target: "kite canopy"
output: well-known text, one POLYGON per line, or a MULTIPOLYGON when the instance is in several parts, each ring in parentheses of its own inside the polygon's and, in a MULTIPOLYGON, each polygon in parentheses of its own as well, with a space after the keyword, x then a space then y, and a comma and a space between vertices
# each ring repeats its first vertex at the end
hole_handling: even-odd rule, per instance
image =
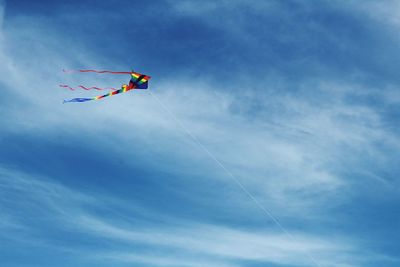
MULTIPOLYGON (((78 102, 84 102, 93 100, 97 100, 101 99, 105 97, 111 96, 129 91, 135 89, 148 89, 148 82, 151 77, 143 74, 138 73, 133 71, 129 72, 119 72, 104 70, 105 71, 91 70, 62 70, 67 73, 80 72, 92 72, 102 74, 106 73, 109 74, 130 74, 131 78, 128 85, 127 84, 123 84, 120 89, 111 88, 87 87, 81 85, 77 87, 87 90, 95 89, 96 90, 104 90, 109 89, 113 91, 106 94, 90 98, 75 98, 68 100, 64 100, 63 103, 78 102)), ((60 85, 60 87, 67 88, 71 90, 76 90, 68 85, 60 85)))

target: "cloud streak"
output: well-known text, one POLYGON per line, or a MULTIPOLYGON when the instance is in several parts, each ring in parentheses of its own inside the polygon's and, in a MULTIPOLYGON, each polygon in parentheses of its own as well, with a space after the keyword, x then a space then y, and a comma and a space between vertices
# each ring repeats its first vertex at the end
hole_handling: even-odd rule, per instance
MULTIPOLYGON (((311 265, 305 253, 313 254, 323 266, 365 266, 367 261, 383 263, 384 248, 368 249, 369 244, 391 243, 393 237, 383 237, 387 232, 367 233, 361 229, 377 222, 362 207, 374 207, 395 222, 397 218, 391 211, 397 200, 394 192, 398 187, 396 160, 399 148, 396 113, 399 95, 389 78, 382 88, 361 78, 371 76, 359 63, 360 77, 356 72, 337 80, 339 62, 332 60, 339 53, 335 44, 351 45, 361 42, 343 33, 324 45, 319 45, 322 39, 306 41, 310 48, 335 48, 332 56, 325 55, 309 56, 290 35, 291 18, 311 13, 312 22, 301 21, 292 33, 303 40, 309 35, 300 26, 331 36, 341 28, 314 16, 315 10, 302 4, 293 15, 277 3, 262 8, 269 14, 278 10, 283 16, 283 26, 277 30, 272 27, 279 16, 271 16, 270 21, 258 13, 259 20, 270 27, 271 35, 262 34, 243 40, 242 32, 254 30, 261 26, 249 18, 249 14, 258 15, 254 6, 243 12, 247 4, 241 1, 229 6, 224 2, 204 4, 200 10, 193 1, 180 5, 166 1, 165 13, 172 14, 158 37, 174 33, 173 25, 188 21, 207 37, 219 33, 235 45, 224 47, 230 79, 225 79, 222 61, 206 60, 212 53, 205 47, 199 65, 182 67, 142 68, 158 74, 151 82, 151 90, 173 113, 245 186, 297 239, 289 242, 226 175, 181 129, 145 90, 85 105, 61 105, 62 99, 80 94, 59 89, 58 83, 97 85, 101 82, 105 86, 123 83, 119 78, 93 75, 63 75, 60 70, 67 67, 84 66, 121 66, 107 49, 103 59, 95 57, 85 47, 67 42, 68 31, 59 31, 59 16, 52 25, 44 25, 40 18, 32 14, 11 16, 2 29, 0 80, 5 96, 1 101, 2 118, 0 131, 2 172, 2 227, 10 239, 21 228, 37 243, 53 242, 59 234, 63 247, 72 248, 64 238, 71 233, 92 257, 103 255, 105 261, 138 262, 144 265, 229 266, 249 266, 261 262, 285 265, 311 265), (307 62, 328 68, 332 75, 316 73, 311 77, 298 69, 308 66, 307 62), (240 54, 244 58, 257 58, 257 62, 243 72, 237 71, 247 65, 236 58, 239 50, 250 54, 240 54), (214 20, 202 19, 206 14, 217 14, 226 9, 226 20, 217 25, 214 20), (298 52, 292 59, 277 48, 286 46, 298 52), (87 244, 86 236, 93 242, 106 240, 107 245, 98 247, 87 244), (200 77, 196 68, 208 65, 200 77), (238 27, 231 29, 239 12, 238 27), (249 79, 248 73, 253 68, 257 70, 249 79), (47 233, 41 222, 54 232, 47 233), (17 206, 21 213, 13 211, 17 206)), ((92 37, 76 30, 83 43, 92 41, 92 37)), ((336 9, 331 6, 322 13, 337 18, 336 9)), ((149 52, 148 61, 168 60, 169 56, 158 58, 149 52)), ((356 29, 357 21, 352 12, 347 18, 356 29)), ((69 25, 81 22, 74 16, 69 25)))
MULTIPOLYGON (((180 264, 184 266, 198 266, 205 264, 212 266, 239 266, 239 261, 246 261, 269 262, 307 266, 312 264, 307 257, 307 253, 312 253, 323 266, 346 266, 346 262, 354 262, 354 254, 357 262, 358 246, 348 240, 338 238, 334 240, 309 235, 305 233, 295 233, 297 242, 290 240, 284 235, 273 232, 235 228, 224 225, 214 225, 168 218, 158 214, 151 214, 152 217, 165 220, 163 228, 158 225, 141 224, 138 218, 149 215, 140 213, 140 208, 132 207, 132 203, 120 203, 121 206, 131 206, 135 212, 130 216, 118 216, 118 209, 114 210, 108 205, 110 198, 72 190, 50 180, 44 180, 2 168, 0 177, 2 197, 1 204, 3 208, 12 208, 7 214, 23 226, 23 230, 8 232, 16 239, 31 235, 35 232, 35 224, 29 225, 32 221, 39 221, 50 229, 54 228, 58 231, 68 231, 72 236, 84 233, 92 238, 104 243, 108 239, 114 243, 113 249, 101 251, 97 249, 83 248, 87 258, 99 256, 104 260, 114 259, 116 264, 123 262, 146 262, 159 266, 168 266, 172 264, 180 264), (150 246, 156 255, 156 260, 154 254, 139 254, 135 252, 129 253, 129 247, 134 251, 137 246, 150 246), (97 216, 95 210, 108 211, 117 216, 97 216), (207 259, 207 262, 192 262, 189 258, 207 259), (19 206, 24 206, 23 213, 19 213, 17 209, 11 210, 19 206), (189 256, 181 258, 183 252, 189 256), (63 224, 53 224, 61 220, 63 224), (7 203, 7 200, 12 200, 13 204, 7 203), (31 209, 26 210, 28 202, 31 209)), ((56 241, 50 235, 43 232, 41 239, 47 240, 45 244, 50 245, 56 241)), ((75 249, 64 244, 61 248, 80 255, 82 248, 75 249)))

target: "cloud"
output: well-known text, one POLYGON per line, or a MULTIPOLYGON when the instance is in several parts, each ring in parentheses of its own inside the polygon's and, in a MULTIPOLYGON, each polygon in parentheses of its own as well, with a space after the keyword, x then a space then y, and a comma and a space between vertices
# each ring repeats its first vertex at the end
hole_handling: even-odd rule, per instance
POLYGON ((398 14, 398 10, 400 9, 400 4, 396 1, 391 0, 387 0, 382 2, 385 3, 380 5, 373 1, 366 1, 364 5, 360 6, 355 3, 357 2, 342 2, 345 3, 355 10, 357 10, 364 15, 368 16, 373 20, 380 23, 386 24, 386 26, 389 26, 388 29, 393 29, 397 32, 400 25, 400 18, 398 14))
MULTIPOLYGON (((19 200, 13 204, 31 216, 22 217, 12 211, 6 197, 2 198, 2 205, 8 207, 1 227, 21 227, 28 231, 45 231, 36 225, 28 226, 29 222, 40 222, 41 215, 54 223, 55 231, 73 231, 79 240, 89 231, 91 238, 118 243, 118 249, 99 252, 107 258, 169 266, 185 260, 187 266, 197 266, 191 256, 208 260, 201 265, 236 266, 242 261, 261 261, 295 265, 299 262, 309 266, 306 252, 316 256, 318 261, 328 266, 357 266, 365 262, 364 247, 356 241, 360 236, 351 225, 361 218, 342 219, 348 214, 341 208, 357 209, 361 204, 353 200, 364 195, 373 196, 397 185, 395 165, 399 147, 398 133, 386 125, 396 122, 388 107, 396 107, 398 95, 395 90, 365 85, 357 79, 338 79, 335 73, 327 77, 316 72, 312 77, 283 78, 279 62, 304 68, 322 58, 328 68, 337 63, 329 61, 333 57, 306 57, 321 40, 308 43, 311 50, 302 54, 292 38, 285 39, 291 19, 285 17, 286 26, 279 29, 278 35, 254 35, 256 43, 244 40, 238 32, 260 27, 244 16, 237 21, 238 27, 230 31, 235 21, 235 12, 242 12, 243 1, 233 5, 206 3, 199 8, 193 1, 178 5, 173 2, 172 7, 182 16, 205 17, 201 15, 228 9, 227 21, 218 25, 205 19, 201 22, 228 32, 236 46, 229 51, 227 61, 238 62, 237 55, 244 61, 246 54, 233 53, 242 49, 261 64, 250 65, 258 71, 252 77, 230 70, 230 79, 216 84, 208 73, 211 68, 222 68, 220 64, 214 64, 199 77, 183 77, 170 69, 153 69, 161 76, 151 79, 151 90, 210 152, 297 238, 291 243, 266 220, 254 204, 196 144, 146 91, 138 91, 85 105, 60 105, 64 98, 91 95, 93 92, 63 91, 57 84, 116 85, 126 78, 89 75, 64 75, 60 70, 67 67, 108 65, 119 66, 118 61, 105 53, 104 58, 94 57, 84 47, 68 42, 67 33, 57 30, 57 26, 34 27, 32 20, 40 24, 40 19, 27 16, 13 17, 2 31, 0 78, 6 96, 2 98, 1 138, 14 142, 2 142, 3 158, 5 169, 15 166, 21 169, 16 173, 5 171, 2 190, 9 198, 19 200), (129 188, 127 176, 133 184, 141 174, 150 183, 141 187, 143 196, 150 187, 156 187, 154 199, 165 190, 173 197, 180 196, 181 202, 169 200, 168 207, 188 205, 191 210, 187 212, 166 210, 160 215, 147 206, 139 205, 147 200, 131 197, 132 192, 119 198, 110 187, 129 188), (109 166, 114 170, 106 182, 89 184, 91 172, 75 172, 89 163, 70 159, 78 154, 94 152, 89 158, 100 155, 105 160, 96 166, 99 175, 109 166), (31 170, 44 171, 49 164, 46 160, 34 162, 8 159, 22 157, 41 158, 34 144, 41 144, 54 153, 44 158, 52 163, 57 162, 63 171, 49 180, 36 178, 31 170), (263 57, 254 48, 272 48, 275 39, 291 44, 305 60, 291 61, 273 49, 263 57), (155 260, 154 254, 131 253, 120 244, 155 248, 163 259, 155 260), (70 175, 71 187, 83 186, 89 190, 107 192, 104 196, 67 187, 57 183, 65 173, 70 175), (160 222, 169 211, 173 214, 167 225, 160 222), (195 214, 197 222, 184 220, 188 213, 195 214), (270 68, 264 64, 275 53, 282 59, 269 61, 270 68), (156 178, 134 171, 143 170, 156 173, 156 178), (61 145, 74 153, 68 154, 56 145, 61 145), (114 209, 120 212, 111 212, 117 219, 104 215, 114 209), (141 225, 155 219, 158 225, 141 225), (253 225, 256 229, 247 229, 240 223, 253 225), (175 256, 166 256, 168 248, 175 252, 175 256), (189 256, 176 257, 180 249, 189 256), (126 215, 132 213, 138 216, 137 221, 126 215), (22 139, 30 145, 23 148, 22 139), (235 241, 241 239, 242 247, 235 241), (340 236, 331 242, 332 236, 340 236)), ((359 42, 344 35, 327 43, 332 47, 343 40, 350 47, 359 42)), ((326 24, 321 28, 306 23, 307 28, 329 35, 326 30, 339 28, 326 24)), ((263 10, 286 12, 278 7, 268 4, 263 10)), ((298 30, 294 36, 308 37, 307 30, 298 30)), ((81 36, 84 43, 92 40, 87 36, 81 36)), ((364 236, 372 244, 380 241, 364 236)), ((98 255, 99 251, 92 248, 90 255, 98 255)), ((257 12, 255 7, 249 7, 252 14, 257 12)), ((178 23, 173 16, 171 24, 178 23)))
MULTIPOLYGON (((378 127, 382 120, 381 114, 372 107, 346 101, 353 92, 354 84, 344 84, 316 82, 300 84, 298 92, 286 91, 285 84, 277 85, 266 81, 264 91, 227 91, 199 80, 193 79, 189 81, 154 81, 151 89, 190 131, 258 197, 268 208, 280 214, 282 209, 286 211, 282 216, 297 217, 301 214, 314 214, 313 209, 328 209, 349 200, 352 183, 341 177, 342 164, 362 164, 362 159, 356 161, 350 160, 364 151, 370 152, 373 159, 384 162, 386 155, 375 150, 375 143, 380 142, 388 146, 398 146, 395 136, 378 127), (311 88, 314 95, 307 92, 311 88)), ((76 54, 76 60, 97 66, 96 60, 90 59, 78 52, 77 48, 70 47, 66 55, 58 52, 59 38, 56 32, 46 38, 36 28, 24 28, 24 31, 31 31, 31 37, 47 45, 45 49, 39 43, 33 47, 37 53, 28 57, 20 57, 16 51, 26 49, 23 43, 10 43, 7 48, 10 53, 6 62, 13 67, 14 76, 2 76, 8 84, 18 84, 17 88, 5 89, 22 97, 25 105, 8 112, 4 124, 3 132, 25 131, 35 135, 44 134, 51 139, 60 134, 60 128, 66 134, 87 136, 93 144, 101 144, 105 151, 114 151, 118 158, 130 157, 134 153, 143 155, 139 161, 147 165, 183 174, 203 173, 203 166, 207 166, 208 174, 203 179, 212 180, 218 177, 226 181, 225 174, 221 173, 207 157, 151 97, 145 92, 136 92, 107 101, 80 105, 60 105, 61 99, 73 96, 57 87, 57 83, 64 80, 77 84, 79 79, 85 79, 88 84, 94 85, 99 82, 99 76, 67 76, 54 73, 55 68, 73 64, 67 55, 76 54), (38 69, 32 69, 23 80, 15 78, 16 73, 22 73, 26 65, 31 65, 46 53, 52 53, 51 59, 38 69), (157 155, 166 161, 146 161, 145 153, 157 155), (179 168, 185 166, 184 161, 199 162, 198 168, 179 168), (172 170, 168 159, 172 154, 175 164, 172 170), (121 143, 128 144, 119 149, 121 143), (188 149, 181 149, 183 143, 188 149)), ((238 191, 232 201, 240 206, 246 196, 238 191)), ((19 35, 21 19, 8 35, 19 35)), ((113 77, 109 82, 119 82, 113 77)))
POLYGON ((14 239, 23 241, 28 236, 32 236, 38 229, 38 222, 48 230, 41 233, 41 240, 48 246, 57 241, 51 236, 54 231, 67 231, 71 237, 85 233, 86 239, 100 240, 103 244, 108 239, 115 244, 108 249, 95 249, 81 245, 77 249, 61 243, 60 249, 69 251, 85 258, 100 257, 103 261, 112 260, 117 264, 121 262, 145 262, 159 266, 168 266, 175 263, 184 266, 198 266, 202 264, 213 266, 238 266, 240 261, 268 262, 306 266, 313 265, 307 255, 312 255, 323 266, 346 266, 350 264, 357 267, 359 248, 357 244, 348 239, 319 237, 299 232, 294 233, 296 240, 292 240, 283 234, 256 229, 252 230, 231 227, 226 225, 214 225, 165 217, 159 214, 151 214, 152 218, 163 219, 162 228, 159 223, 141 224, 140 218, 148 215, 148 211, 142 212, 129 202, 120 202, 120 206, 115 209, 109 203, 110 197, 91 193, 72 190, 52 180, 32 177, 22 173, 2 168, 0 178, 0 189, 2 194, 1 205, 7 211, 5 215, 9 216, 23 226, 23 230, 8 232, 14 239), (119 209, 124 206, 136 211, 130 215, 119 216, 119 209), (144 248, 149 247, 153 253, 128 252, 138 246, 144 248), (101 210, 109 212, 117 216, 103 216, 101 210), (192 259, 200 259, 197 263, 192 259))

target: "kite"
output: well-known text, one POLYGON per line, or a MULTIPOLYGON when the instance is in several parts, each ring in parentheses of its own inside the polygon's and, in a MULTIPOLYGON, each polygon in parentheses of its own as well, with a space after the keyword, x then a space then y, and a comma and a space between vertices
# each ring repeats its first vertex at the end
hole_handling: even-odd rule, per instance
MULTIPOLYGON (((89 90, 93 89, 98 90, 108 90, 106 89, 113 90, 106 94, 90 98, 75 98, 68 100, 64 100, 63 103, 79 102, 83 102, 95 100, 99 100, 105 97, 112 96, 118 94, 127 92, 134 89, 148 89, 148 82, 151 77, 143 74, 138 73, 133 71, 129 72, 120 72, 110 71, 104 70, 106 71, 90 70, 64 70, 62 71, 70 73, 73 72, 83 72, 85 73, 90 72, 104 74, 104 73, 113 74, 130 74, 131 78, 128 84, 122 84, 121 89, 111 88, 87 87, 80 85, 77 87, 85 90, 89 90)), ((60 87, 67 88, 71 90, 76 90, 68 85, 59 85, 60 87)))

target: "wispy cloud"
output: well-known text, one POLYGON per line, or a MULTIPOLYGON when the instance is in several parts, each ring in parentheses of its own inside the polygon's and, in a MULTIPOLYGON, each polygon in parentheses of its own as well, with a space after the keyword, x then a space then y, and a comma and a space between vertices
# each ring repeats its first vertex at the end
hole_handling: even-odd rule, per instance
MULTIPOLYGON (((244 40, 242 33, 260 26, 248 18, 243 10, 248 4, 238 0, 234 5, 224 1, 204 3, 200 6, 193 2, 176 3, 167 1, 168 12, 175 12, 171 24, 184 17, 199 18, 195 21, 227 34, 238 47, 227 51, 231 80, 216 82, 213 78, 222 61, 218 61, 198 77, 179 75, 173 69, 153 70, 161 75, 152 78, 150 89, 168 108, 245 186, 296 238, 290 241, 264 217, 254 204, 196 144, 146 91, 138 91, 85 105, 61 105, 62 99, 93 93, 64 91, 57 86, 60 82, 91 85, 123 83, 120 76, 109 78, 93 75, 66 75, 61 73, 61 68, 104 65, 105 58, 93 57, 79 46, 67 41, 63 33, 48 25, 42 28, 30 24, 32 17, 20 16, 9 21, 0 34, 0 81, 7 98, 0 99, 2 112, 0 138, 11 142, 3 141, 1 192, 1 226, 9 237, 19 234, 11 228, 20 227, 24 233, 41 232, 41 240, 54 239, 55 234, 47 233, 44 225, 55 232, 72 233, 77 239, 106 240, 117 247, 102 250, 88 246, 88 256, 102 256, 104 260, 134 262, 151 265, 218 266, 242 266, 252 261, 291 265, 312 265, 306 255, 311 254, 324 266, 357 266, 381 257, 379 252, 367 249, 369 243, 380 243, 373 237, 356 231, 363 219, 351 213, 368 204, 364 198, 375 199, 377 191, 385 201, 394 195, 387 193, 398 185, 396 161, 400 144, 394 124, 399 95, 393 84, 383 88, 361 82, 356 75, 369 76, 361 67, 346 78, 337 80, 337 73, 309 76, 300 74, 307 62, 334 70, 333 56, 310 56, 315 49, 343 43, 349 47, 358 42, 345 34, 332 37, 328 30, 338 28, 317 20, 300 24, 332 38, 330 45, 318 46, 319 40, 309 40, 309 50, 304 51, 297 46, 294 37, 308 38, 310 32, 299 30, 292 32, 288 30, 293 23, 287 10, 278 4, 256 4, 247 11, 264 19, 265 15, 257 13, 261 5, 265 13, 283 12, 286 24, 267 38, 265 33, 244 40), (132 192, 117 197, 109 187, 117 185, 124 188, 136 183, 137 176, 145 176, 146 184, 135 185, 142 195, 132 197, 132 192), (169 208, 162 212, 163 205, 156 211, 140 204, 147 200, 160 201, 157 196, 170 193, 169 208), (62 178, 43 172, 54 162, 70 176, 71 183, 67 186, 61 184, 62 178), (236 64, 239 47, 251 54, 241 54, 242 61, 250 55, 260 63, 249 66, 258 70, 251 77, 245 64, 236 64), (275 41, 283 45, 291 45, 300 54, 288 59, 271 44, 275 41), (89 177, 101 174, 108 165, 115 171, 97 185, 88 183, 89 177), (94 156, 102 156, 102 162, 89 172, 78 172, 94 156), (35 146, 22 146, 22 138, 29 144, 38 142, 52 152, 42 158, 35 146), (217 14, 226 9, 226 19, 218 23, 204 18, 205 14, 217 14), (96 152, 80 161, 70 159, 95 148, 96 152), (183 205, 190 206, 190 212, 169 210, 183 205), (33 163, 8 158, 39 158, 33 163), (206 209, 211 210, 205 217, 195 213, 206 209), (61 145, 74 153, 69 154, 55 145, 61 145), (236 65, 247 72, 232 72, 236 65), (270 58, 274 68, 262 62, 270 58), (293 74, 292 79, 283 77, 282 73, 293 74), (151 172, 155 173, 156 178, 145 175, 151 172), (148 189, 155 196, 145 196, 148 189), (231 16, 239 12, 241 17, 231 16), (41 171, 43 178, 36 177, 41 171)), ((119 60, 107 57, 107 64, 117 66, 119 60)), ((297 15, 312 12, 304 4, 297 15)), ((279 16, 273 16, 273 21, 280 21, 279 16)))
MULTIPOLYGON (((280 233, 270 232, 257 229, 252 230, 248 229, 234 228, 224 225, 213 225, 166 217, 162 227, 158 224, 154 225, 142 224, 136 219, 144 216, 137 208, 133 215, 118 216, 118 209, 112 210, 108 205, 109 197, 72 190, 53 181, 40 179, 21 173, 2 168, 0 177, 2 198, 1 202, 2 208, 8 210, 4 215, 11 216, 24 227, 21 235, 21 230, 9 232, 15 239, 23 239, 38 230, 35 221, 40 221, 42 225, 52 228, 58 231, 67 231, 72 235, 78 235, 84 233, 95 240, 109 240, 115 242, 112 249, 101 251, 94 249, 80 247, 76 250, 64 244, 60 249, 65 249, 82 256, 81 250, 85 251, 86 257, 95 257, 99 255, 101 259, 108 260, 113 259, 117 264, 121 262, 145 262, 160 266, 168 266, 172 264, 178 264, 184 266, 198 266, 205 264, 212 266, 237 266, 239 261, 248 261, 269 262, 307 266, 313 264, 307 257, 308 253, 312 255, 324 266, 348 266, 345 264, 358 265, 359 246, 349 239, 337 238, 325 238, 297 232, 295 241, 280 233), (154 253, 146 253, 129 252, 129 247, 134 251, 137 246, 149 246, 154 253), (99 215, 98 210, 108 211, 117 216, 99 215), (199 263, 189 259, 199 259, 199 263), (179 256, 185 254, 193 256, 179 256)), ((49 233, 42 232, 41 237, 48 244, 55 242, 49 233)), ((128 202, 120 202, 121 206, 133 206, 128 202)), ((152 214, 155 219, 163 215, 152 214)))

